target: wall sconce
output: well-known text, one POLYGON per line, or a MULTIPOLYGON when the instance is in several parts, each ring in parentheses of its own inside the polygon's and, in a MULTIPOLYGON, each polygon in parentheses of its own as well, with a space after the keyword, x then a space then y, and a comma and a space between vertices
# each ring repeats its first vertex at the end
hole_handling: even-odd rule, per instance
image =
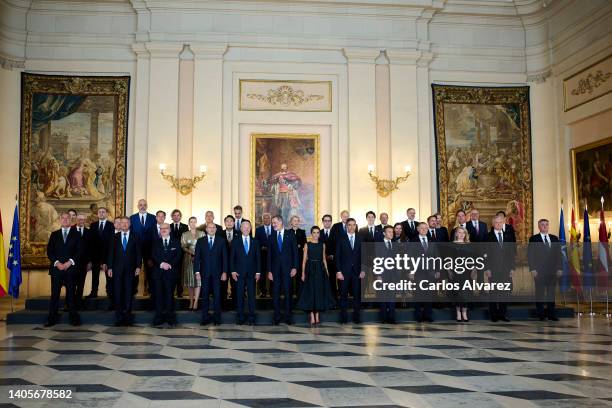
POLYGON ((196 188, 196 184, 202 181, 206 176, 207 170, 207 166, 203 165, 200 165, 200 175, 197 175, 191 178, 177 178, 173 175, 165 174, 167 164, 161 163, 159 165, 160 173, 163 179, 169 182, 172 187, 178 192, 183 195, 189 195, 196 188))
POLYGON ((406 181, 411 174, 411 166, 406 164, 405 169, 405 175, 397 177, 393 180, 387 179, 382 179, 378 177, 375 173, 375 166, 371 163, 368 167, 368 173, 371 179, 376 185, 376 189, 378 194, 382 197, 386 197, 399 188, 399 184, 406 181))

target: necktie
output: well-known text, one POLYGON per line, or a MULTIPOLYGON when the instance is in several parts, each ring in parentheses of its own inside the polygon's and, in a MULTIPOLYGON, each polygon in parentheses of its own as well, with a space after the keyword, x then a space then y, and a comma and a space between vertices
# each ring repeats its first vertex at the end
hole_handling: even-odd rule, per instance
POLYGON ((343 223, 343 229, 345 233, 346 231, 346 224, 343 223))
POLYGON ((66 229, 63 229, 63 239, 64 243, 66 242, 68 233, 66 229))
POLYGON ((104 221, 102 221, 101 223, 100 221, 99 228, 99 232, 101 236, 103 234, 104 226, 104 221))
POLYGON ((159 226, 157 227, 158 233, 158 237, 162 238, 161 237, 161 234, 159 226))
POLYGON ((127 245, 127 234, 125 233, 123 233, 123 238, 122 242, 123 250, 126 251, 127 245))
POLYGON ((229 229, 227 232, 227 237, 228 241, 231 241, 232 239, 232 233, 229 229))
POLYGON ((354 237, 352 234, 350 237, 350 241, 351 249, 354 249, 354 237))
POLYGON ((175 223, 175 231, 178 231, 179 229, 179 224, 177 223, 175 223))
POLYGON ((387 250, 391 250, 391 243, 390 241, 386 241, 386 244, 387 250))
POLYGON ((498 241, 501 247, 503 244, 503 240, 502 233, 500 232, 498 232, 498 241))
POLYGON ((164 248, 167 249, 168 247, 168 240, 166 239, 164 239, 164 248))
POLYGON ((265 229, 267 238, 268 236, 269 238, 270 234, 269 226, 266 226, 265 229))
POLYGON ((213 245, 213 238, 209 236, 209 249, 212 249, 213 245))
POLYGON ((81 238, 83 235, 83 229, 82 228, 78 228, 79 234, 80 232, 81 238))
POLYGON ((244 236, 243 241, 245 252, 247 255, 249 251, 249 244, 248 239, 249 238, 245 237, 244 236))
POLYGON ((145 224, 145 219, 144 215, 141 215, 141 224, 144 228, 145 224))
POLYGON ((432 236, 435 241, 436 238, 436 233, 435 229, 432 229, 432 236))
POLYGON ((426 238, 424 237, 422 237, 422 244, 424 249, 427 250, 428 248, 428 243, 426 238))
POLYGON ((282 235, 279 231, 277 234, 277 239, 279 252, 282 251, 282 244, 283 240, 282 235))
POLYGON ((369 227, 370 234, 370 238, 373 238, 374 236, 373 227, 369 227))
POLYGON ((236 222, 236 229, 239 230, 240 230, 240 225, 241 221, 239 218, 236 222))
POLYGON ((550 242, 548 238, 548 235, 544 235, 544 241, 547 247, 550 248, 551 244, 550 246, 550 242))
POLYGON ((474 226, 477 233, 479 232, 479 224, 476 220, 474 223, 474 226))

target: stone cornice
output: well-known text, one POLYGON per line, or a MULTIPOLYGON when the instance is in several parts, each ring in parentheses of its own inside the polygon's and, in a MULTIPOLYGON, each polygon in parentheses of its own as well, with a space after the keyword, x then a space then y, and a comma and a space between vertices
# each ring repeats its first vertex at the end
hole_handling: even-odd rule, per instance
POLYGON ((346 58, 348 63, 374 64, 376 60, 380 54, 381 50, 372 48, 343 48, 343 53, 346 58))

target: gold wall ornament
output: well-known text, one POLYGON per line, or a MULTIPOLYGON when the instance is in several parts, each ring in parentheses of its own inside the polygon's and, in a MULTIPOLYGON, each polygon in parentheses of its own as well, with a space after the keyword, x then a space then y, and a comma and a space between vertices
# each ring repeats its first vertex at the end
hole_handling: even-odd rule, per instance
POLYGON ((399 176, 394 179, 382 179, 375 174, 375 169, 373 165, 368 165, 368 173, 371 180, 375 183, 377 192, 381 197, 385 197, 389 196, 392 192, 399 189, 399 185, 404 182, 410 177, 411 173, 411 166, 405 166, 405 173, 403 176, 399 176))
POLYGON ((166 166, 164 163, 160 163, 160 173, 163 179, 167 181, 171 185, 174 190, 185 196, 191 194, 196 187, 196 185, 205 179, 207 171, 207 167, 203 165, 200 168, 200 174, 189 178, 185 177, 179 178, 175 177, 174 175, 166 174, 166 166))
POLYGON ((323 99, 324 95, 311 94, 307 95, 301 90, 295 90, 291 85, 282 85, 275 89, 269 89, 265 95, 261 94, 247 94, 247 98, 254 99, 266 102, 272 105, 291 106, 299 106, 312 101, 318 101, 323 99))
POLYGON ((577 88, 573 89, 571 92, 572 95, 581 95, 587 93, 592 94, 594 90, 600 86, 605 82, 612 76, 612 72, 608 72, 604 73, 602 70, 598 70, 593 74, 589 73, 586 78, 580 80, 577 88))
POLYGON ((239 79, 239 111, 281 111, 304 112, 332 112, 332 81, 286 80, 246 79, 239 79))

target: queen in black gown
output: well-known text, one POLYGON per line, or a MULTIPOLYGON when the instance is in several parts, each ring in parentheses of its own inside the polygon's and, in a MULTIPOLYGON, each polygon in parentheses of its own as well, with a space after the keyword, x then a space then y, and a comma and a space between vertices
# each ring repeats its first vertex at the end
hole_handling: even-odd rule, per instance
POLYGON ((304 254, 302 266, 302 274, 301 278, 303 282, 302 289, 298 300, 297 307, 305 311, 310 312, 310 322, 312 326, 320 323, 319 316, 319 312, 329 309, 334 306, 334 300, 331 291, 326 263, 324 255, 325 249, 325 244, 319 241, 320 235, 320 228, 314 225, 311 229, 311 241, 306 244, 304 248, 304 254))

